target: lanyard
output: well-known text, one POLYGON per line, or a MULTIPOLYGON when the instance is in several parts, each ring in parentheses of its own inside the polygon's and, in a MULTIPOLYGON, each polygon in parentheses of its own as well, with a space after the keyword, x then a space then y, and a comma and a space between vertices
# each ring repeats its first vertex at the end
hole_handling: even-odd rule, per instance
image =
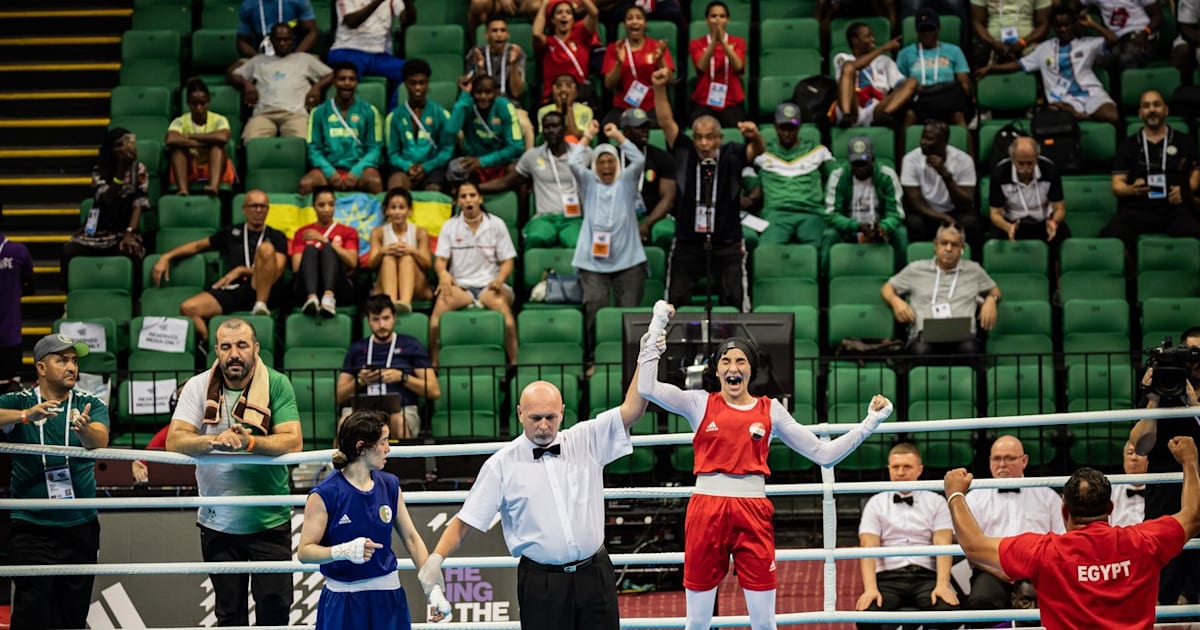
MULTIPOLYGON (((935 281, 931 298, 931 304, 936 304, 942 273, 941 267, 934 263, 936 274, 935 281)), ((957 266, 954 273, 954 279, 950 285, 948 294, 946 300, 947 304, 953 297, 959 276, 959 270, 957 266)))
MULTIPOLYGON (((507 58, 510 45, 506 43, 501 53, 499 89, 500 94, 506 94, 506 72, 508 63, 507 58)), ((494 76, 492 65, 491 54, 487 47, 483 48, 487 72, 489 76, 494 76)))
POLYGON ((492 127, 487 123, 486 119, 479 110, 477 105, 473 105, 474 111, 475 116, 478 122, 483 125, 483 126, 491 137, 496 137, 496 134, 492 127))
MULTIPOLYGON (((922 80, 921 81, 922 85, 930 85, 926 81, 926 67, 924 51, 925 50, 922 45, 918 43, 918 47, 922 80)), ((934 74, 933 81, 936 85, 938 77, 938 62, 939 56, 935 54, 934 57, 934 74)), ((940 46, 934 49, 936 50, 940 49, 940 46)))
POLYGON ((557 188, 561 192, 562 190, 562 186, 557 168, 556 159, 550 149, 549 145, 545 145, 546 156, 550 164, 557 188))
MULTIPOLYGON (((1043 210, 1043 206, 1041 198, 1039 181, 1035 176, 1029 185, 1022 184, 1017 177, 1014 166, 1013 180, 1016 187, 1016 192, 1019 200, 1026 214, 1030 214, 1030 210, 1027 204, 1024 190, 1032 187, 1035 193, 1035 206, 1039 211, 1043 210)), ((1042 212, 1043 217, 1048 216, 1048 212, 1042 212)))
POLYGON ((410 116, 421 132, 424 132, 428 138, 435 151, 437 151, 438 146, 432 135, 425 127, 422 123, 419 116, 414 111, 408 102, 405 102, 405 107, 410 116))
MULTIPOLYGON (((715 209, 717 201, 717 187, 719 176, 719 159, 713 166, 713 176, 711 188, 712 193, 710 199, 710 203, 709 208, 715 209)), ((701 165, 697 162, 696 171, 696 177, 697 181, 695 199, 695 204, 698 209, 701 203, 701 190, 702 184, 701 169, 701 165)))
MULTIPOLYGON (((264 38, 270 34, 265 16, 265 10, 263 0, 259 0, 258 6, 259 6, 260 22, 264 38)), ((278 0, 278 21, 283 22, 283 0, 278 0)))
POLYGON ((351 135, 360 146, 363 144, 356 130, 351 127, 346 121, 337 104, 336 101, 331 101, 331 106, 335 113, 340 123, 351 135))
MULTIPOLYGON (((73 390, 69 392, 67 405, 64 411, 64 431, 65 435, 64 440, 64 446, 70 446, 69 440, 70 438, 70 411, 73 405, 73 390)), ((39 431, 39 444, 45 445, 44 436, 44 426, 49 419, 48 418, 37 424, 39 431)), ((35 393, 37 404, 41 404, 43 400, 40 394, 40 388, 36 388, 35 393)), ((44 469, 47 467, 46 455, 42 453, 41 457, 44 469)), ((65 459, 69 461, 69 457, 65 457, 65 459)))
POLYGON ((555 39, 558 43, 563 51, 572 63, 577 73, 577 77, 581 78, 581 80, 586 80, 587 76, 580 64, 578 60, 561 37, 555 35, 555 39))
MULTIPOLYGON (((713 56, 710 60, 709 67, 709 74, 710 82, 715 82, 715 72, 714 68, 717 49, 722 52, 724 62, 723 69, 723 79, 720 83, 728 85, 729 81, 729 68, 730 62, 728 56, 724 54, 723 47, 718 47, 714 52, 713 56)), ((711 45, 712 41, 711 35, 706 35, 706 45, 711 45)), ((728 42, 728 34, 725 34, 723 40, 728 42)))
MULTIPOLYGON (((391 368, 391 367, 398 336, 393 332, 391 341, 385 365, 386 370, 391 368)), ((369 365, 373 361, 374 335, 371 335, 368 340, 368 348, 367 361, 369 365)))
MULTIPOLYGON (((1160 152, 1161 160, 1161 173, 1166 174, 1166 169, 1167 148, 1171 139, 1171 131, 1169 127, 1160 152)), ((1141 133, 1142 139, 1142 145, 1144 158, 1148 176, 1150 169, 1150 159, 1148 149, 1148 143, 1144 128, 1141 133)))
POLYGON ((335 220, 325 231, 323 234, 323 238, 328 238, 331 232, 338 226, 338 222, 335 220))
MULTIPOLYGON (((628 37, 623 41, 626 54, 626 58, 630 68, 633 80, 637 81, 637 70, 632 49, 628 37)), ((643 46, 646 44, 643 41, 643 46)))
MULTIPOLYGON (((249 230, 248 225, 243 224, 243 239, 244 261, 246 266, 253 268, 253 259, 250 255, 250 250, 248 244, 248 238, 249 230)), ((255 247, 255 253, 263 241, 267 229, 265 224, 261 233, 255 247)))

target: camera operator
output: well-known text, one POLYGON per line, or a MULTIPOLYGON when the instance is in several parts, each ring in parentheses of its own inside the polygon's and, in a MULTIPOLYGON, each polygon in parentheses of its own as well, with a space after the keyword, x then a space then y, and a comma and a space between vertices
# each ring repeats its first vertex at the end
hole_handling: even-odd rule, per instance
MULTIPOLYGON (((1200 363, 1194 355, 1200 348, 1200 326, 1187 329, 1181 334, 1179 347, 1173 348, 1166 344, 1150 351, 1149 367, 1140 382, 1146 392, 1145 409, 1200 405, 1196 392, 1200 389, 1200 363)), ((1135 425, 1129 438, 1139 455, 1148 456, 1148 473, 1180 472, 1181 468, 1167 448, 1167 444, 1176 436, 1188 436, 1200 440, 1200 416, 1168 419, 1141 419, 1135 425)), ((1161 575, 1158 600, 1160 604, 1176 604, 1181 595, 1185 595, 1189 602, 1196 603, 1195 586, 1188 588, 1189 576, 1200 575, 1200 551, 1185 550, 1164 567, 1161 575)), ((1175 484, 1148 484, 1145 493, 1145 519, 1149 520, 1177 512, 1180 508, 1180 493, 1175 484)))

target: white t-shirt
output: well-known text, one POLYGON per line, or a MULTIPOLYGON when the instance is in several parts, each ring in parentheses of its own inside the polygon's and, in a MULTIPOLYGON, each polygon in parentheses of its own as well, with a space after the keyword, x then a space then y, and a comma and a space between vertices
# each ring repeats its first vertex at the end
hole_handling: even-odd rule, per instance
POLYGON ((1200 0, 1178 0, 1176 7, 1177 13, 1176 19, 1179 24, 1195 24, 1200 23, 1200 0))
POLYGON ((359 10, 369 5, 372 0, 338 0, 336 5, 337 13, 337 22, 335 39, 331 49, 351 49, 371 53, 391 53, 391 29, 394 17, 398 19, 405 9, 405 0, 386 0, 357 28, 349 28, 342 23, 345 15, 359 10))
MULTIPOLYGON (((901 169, 901 186, 917 186, 921 188, 922 196, 935 211, 945 213, 953 211, 955 207, 947 187, 941 176, 927 165, 927 160, 919 147, 909 152, 903 157, 901 169)), ((945 165, 955 182, 961 186, 974 186, 978 183, 973 159, 969 155, 953 146, 947 145, 945 165)))
POLYGON ((449 259, 449 271, 458 286, 475 289, 484 288, 496 277, 502 262, 516 257, 516 252, 506 225, 503 220, 487 212, 477 230, 474 234, 459 213, 444 223, 438 237, 435 254, 438 258, 449 259))
MULTIPOLYGON (((863 510, 858 533, 874 534, 881 538, 880 547, 927 545, 933 544, 933 532, 942 530, 951 531, 953 527, 950 513, 946 501, 939 495, 929 491, 917 491, 907 495, 913 499, 912 505, 902 502, 897 503, 894 497, 904 497, 898 492, 884 492, 871 496, 863 510)), ((915 565, 931 570, 936 570, 933 556, 901 556, 876 558, 876 572, 898 569, 910 565, 915 565)))
POLYGON ((1153 6, 1158 0, 1081 0, 1082 5, 1099 7, 1105 26, 1114 32, 1118 37, 1141 30, 1150 25, 1150 19, 1145 7, 1153 6))
MULTIPOLYGON (((1023 70, 1028 73, 1040 72, 1046 96, 1050 101, 1060 101, 1070 95, 1071 86, 1070 81, 1062 76, 1060 69, 1060 46, 1058 38, 1054 38, 1038 44, 1034 49, 1019 60, 1023 70)), ((1069 44, 1070 48, 1071 69, 1074 75, 1075 83, 1091 97, 1098 96, 1105 93, 1103 85, 1093 71, 1095 61, 1103 51, 1105 40, 1099 37, 1073 38, 1069 44)))
POLYGON ((535 215, 563 215, 565 211, 563 198, 563 194, 575 194, 577 199, 579 194, 574 175, 569 166, 570 144, 561 156, 553 156, 547 145, 540 145, 526 151, 518 161, 516 167, 517 173, 532 180, 536 204, 535 215))
POLYGON ((500 514, 505 541, 513 557, 524 556, 538 563, 558 565, 579 561, 595 554, 604 543, 603 467, 607 464, 633 451, 632 444, 618 409, 611 409, 560 432, 552 443, 561 446, 561 455, 544 454, 539 460, 533 457, 534 443, 523 434, 495 453, 484 464, 457 518, 473 528, 486 531, 496 514, 500 514))
MULTIPOLYGON (((858 87, 868 84, 886 95, 905 79, 892 57, 882 54, 874 58, 869 65, 859 71, 858 87)), ((840 53, 834 57, 834 77, 840 77, 844 64, 853 62, 856 57, 849 53, 840 53)))

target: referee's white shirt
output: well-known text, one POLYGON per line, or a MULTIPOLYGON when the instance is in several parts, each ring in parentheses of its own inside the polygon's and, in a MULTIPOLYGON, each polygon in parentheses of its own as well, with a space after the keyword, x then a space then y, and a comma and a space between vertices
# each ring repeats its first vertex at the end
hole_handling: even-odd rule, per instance
MULTIPOLYGON (((914 498, 912 507, 906 503, 896 503, 893 498, 901 493, 894 492, 879 493, 870 498, 863 510, 859 530, 860 534, 867 533, 880 536, 882 547, 932 544, 933 531, 953 529, 952 520, 946 501, 941 495, 928 491, 915 491, 910 495, 914 498)), ((933 556, 876 557, 877 572, 902 568, 909 565, 916 565, 935 571, 935 562, 933 556)))
POLYGON ((561 565, 588 558, 599 550, 604 540, 603 466, 632 452, 632 443, 623 423, 619 409, 613 409, 559 432, 552 444, 561 444, 560 456, 547 454, 535 461, 533 453, 534 444, 523 433, 487 459, 457 517, 475 529, 486 531, 499 511, 506 544, 514 557, 524 556, 541 564, 561 565))
POLYGON ((1110 516, 1109 522, 1113 527, 1134 525, 1141 523, 1145 520, 1145 495, 1128 496, 1126 490, 1145 490, 1145 485, 1138 486, 1126 484, 1118 484, 1112 486, 1111 500, 1113 504, 1113 510, 1110 516))
POLYGON ((1037 533, 1065 533, 1065 528, 1061 511, 1062 502, 1060 496, 1052 489, 1045 487, 1026 487, 1017 492, 1000 493, 995 489, 980 489, 971 491, 965 496, 969 507, 984 534, 991 537, 1008 537, 1028 532, 1037 533))

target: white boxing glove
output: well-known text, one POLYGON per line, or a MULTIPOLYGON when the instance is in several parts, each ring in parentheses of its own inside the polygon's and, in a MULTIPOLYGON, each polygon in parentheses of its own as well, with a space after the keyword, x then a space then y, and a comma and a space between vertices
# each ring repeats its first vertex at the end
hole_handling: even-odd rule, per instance
POLYGON ((444 557, 440 554, 432 552, 417 573, 417 577, 427 597, 432 598, 431 594, 435 588, 440 592, 444 591, 445 586, 442 568, 444 557))
POLYGON ((881 395, 876 395, 868 406, 868 410, 866 418, 869 423, 877 424, 887 419, 893 413, 893 405, 891 401, 881 395), (874 409, 875 404, 878 400, 882 400, 886 404, 879 410, 874 409))
POLYGON ((350 541, 335 545, 331 549, 331 555, 334 560, 348 560, 355 564, 362 564, 366 562, 365 553, 365 547, 368 540, 366 537, 360 537, 350 541))
MULTIPOLYGON (((434 621, 434 623, 448 623, 451 621, 452 613, 451 605, 445 597, 441 586, 435 586, 428 594, 428 605, 442 615, 441 619, 434 621)), ((430 615, 431 620, 432 622, 432 615, 430 615)))
POLYGON ((673 306, 664 300, 659 300, 654 304, 652 318, 648 330, 652 333, 658 331, 665 331, 667 325, 674 314, 675 310, 673 306))

